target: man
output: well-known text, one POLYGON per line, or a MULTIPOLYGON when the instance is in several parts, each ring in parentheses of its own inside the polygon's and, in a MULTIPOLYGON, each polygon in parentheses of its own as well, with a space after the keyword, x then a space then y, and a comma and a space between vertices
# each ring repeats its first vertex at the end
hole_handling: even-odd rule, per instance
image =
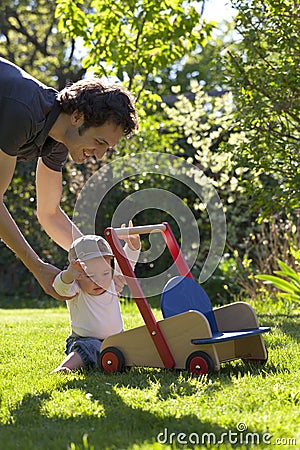
POLYGON ((4 195, 12 179, 17 159, 25 161, 38 157, 36 172, 37 215, 40 223, 49 236, 59 245, 68 251, 72 243, 81 233, 60 207, 62 191, 62 168, 68 155, 77 163, 82 164, 91 156, 101 159, 108 148, 115 146, 122 135, 130 135, 137 127, 137 114, 132 96, 119 85, 104 86, 99 80, 82 80, 67 87, 60 92, 41 83, 15 65, 0 57, 0 231, 0 237, 22 261, 33 274, 47 294, 59 299, 52 286, 52 282, 59 269, 42 261, 23 236, 4 203, 4 195))

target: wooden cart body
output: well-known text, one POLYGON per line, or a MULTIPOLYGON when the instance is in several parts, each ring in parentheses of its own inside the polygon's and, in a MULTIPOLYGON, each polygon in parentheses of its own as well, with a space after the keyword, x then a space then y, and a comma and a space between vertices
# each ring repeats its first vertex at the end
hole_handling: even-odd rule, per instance
POLYGON ((109 228, 105 229, 105 235, 112 248, 130 289, 144 320, 145 325, 113 335, 105 339, 102 344, 99 364, 104 371, 112 372, 135 366, 184 369, 198 375, 220 370, 220 363, 237 359, 248 361, 266 363, 268 356, 262 334, 269 331, 269 327, 259 327, 256 314, 252 307, 244 302, 238 302, 213 309, 209 298, 205 291, 194 279, 182 255, 176 240, 167 222, 165 222, 162 224, 139 227, 121 228, 117 229, 109 228), (161 232, 166 242, 179 271, 180 275, 169 280, 162 293, 161 307, 164 319, 157 321, 154 316, 120 243, 118 236, 125 232, 132 234, 136 233, 161 232))

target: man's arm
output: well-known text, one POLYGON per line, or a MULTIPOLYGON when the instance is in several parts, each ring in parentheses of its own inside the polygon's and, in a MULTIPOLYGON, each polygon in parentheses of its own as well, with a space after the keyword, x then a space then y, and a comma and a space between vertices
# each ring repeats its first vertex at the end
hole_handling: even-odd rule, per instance
POLYGON ((4 195, 12 179, 16 163, 16 157, 8 155, 0 149, 0 166, 1 170, 0 185, 0 237, 5 243, 21 260, 27 268, 31 271, 46 293, 58 299, 62 300, 55 292, 52 286, 52 280, 59 271, 59 269, 42 261, 23 236, 9 212, 4 203, 4 195))
POLYGON ((39 159, 37 167, 36 176, 37 204, 37 215, 40 223, 48 235, 59 245, 66 250, 68 251, 73 241, 82 234, 61 208, 60 204, 62 193, 62 173, 50 169, 39 159))

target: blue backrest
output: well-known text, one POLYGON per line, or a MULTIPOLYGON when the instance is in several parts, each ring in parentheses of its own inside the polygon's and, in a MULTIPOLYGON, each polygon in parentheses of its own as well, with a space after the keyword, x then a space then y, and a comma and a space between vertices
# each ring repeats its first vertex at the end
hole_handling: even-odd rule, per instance
POLYGON ((200 312, 205 315, 210 324, 211 330, 213 334, 218 331, 210 299, 202 287, 193 279, 182 276, 177 276, 168 281, 162 292, 161 305, 162 312, 164 318, 170 317, 191 310, 195 310, 200 312))

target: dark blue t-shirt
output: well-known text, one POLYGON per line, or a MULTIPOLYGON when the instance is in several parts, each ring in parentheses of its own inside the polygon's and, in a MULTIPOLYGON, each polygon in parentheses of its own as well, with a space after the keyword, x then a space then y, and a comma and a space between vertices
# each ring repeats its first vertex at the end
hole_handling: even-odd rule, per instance
POLYGON ((41 157, 46 166, 56 171, 61 171, 62 167, 67 159, 68 152, 65 146, 48 136, 49 132, 61 111, 56 98, 58 92, 54 89, 46 86, 15 65, 0 57, 0 148, 6 153, 10 155, 15 156, 20 160, 27 161, 36 157, 41 157))

